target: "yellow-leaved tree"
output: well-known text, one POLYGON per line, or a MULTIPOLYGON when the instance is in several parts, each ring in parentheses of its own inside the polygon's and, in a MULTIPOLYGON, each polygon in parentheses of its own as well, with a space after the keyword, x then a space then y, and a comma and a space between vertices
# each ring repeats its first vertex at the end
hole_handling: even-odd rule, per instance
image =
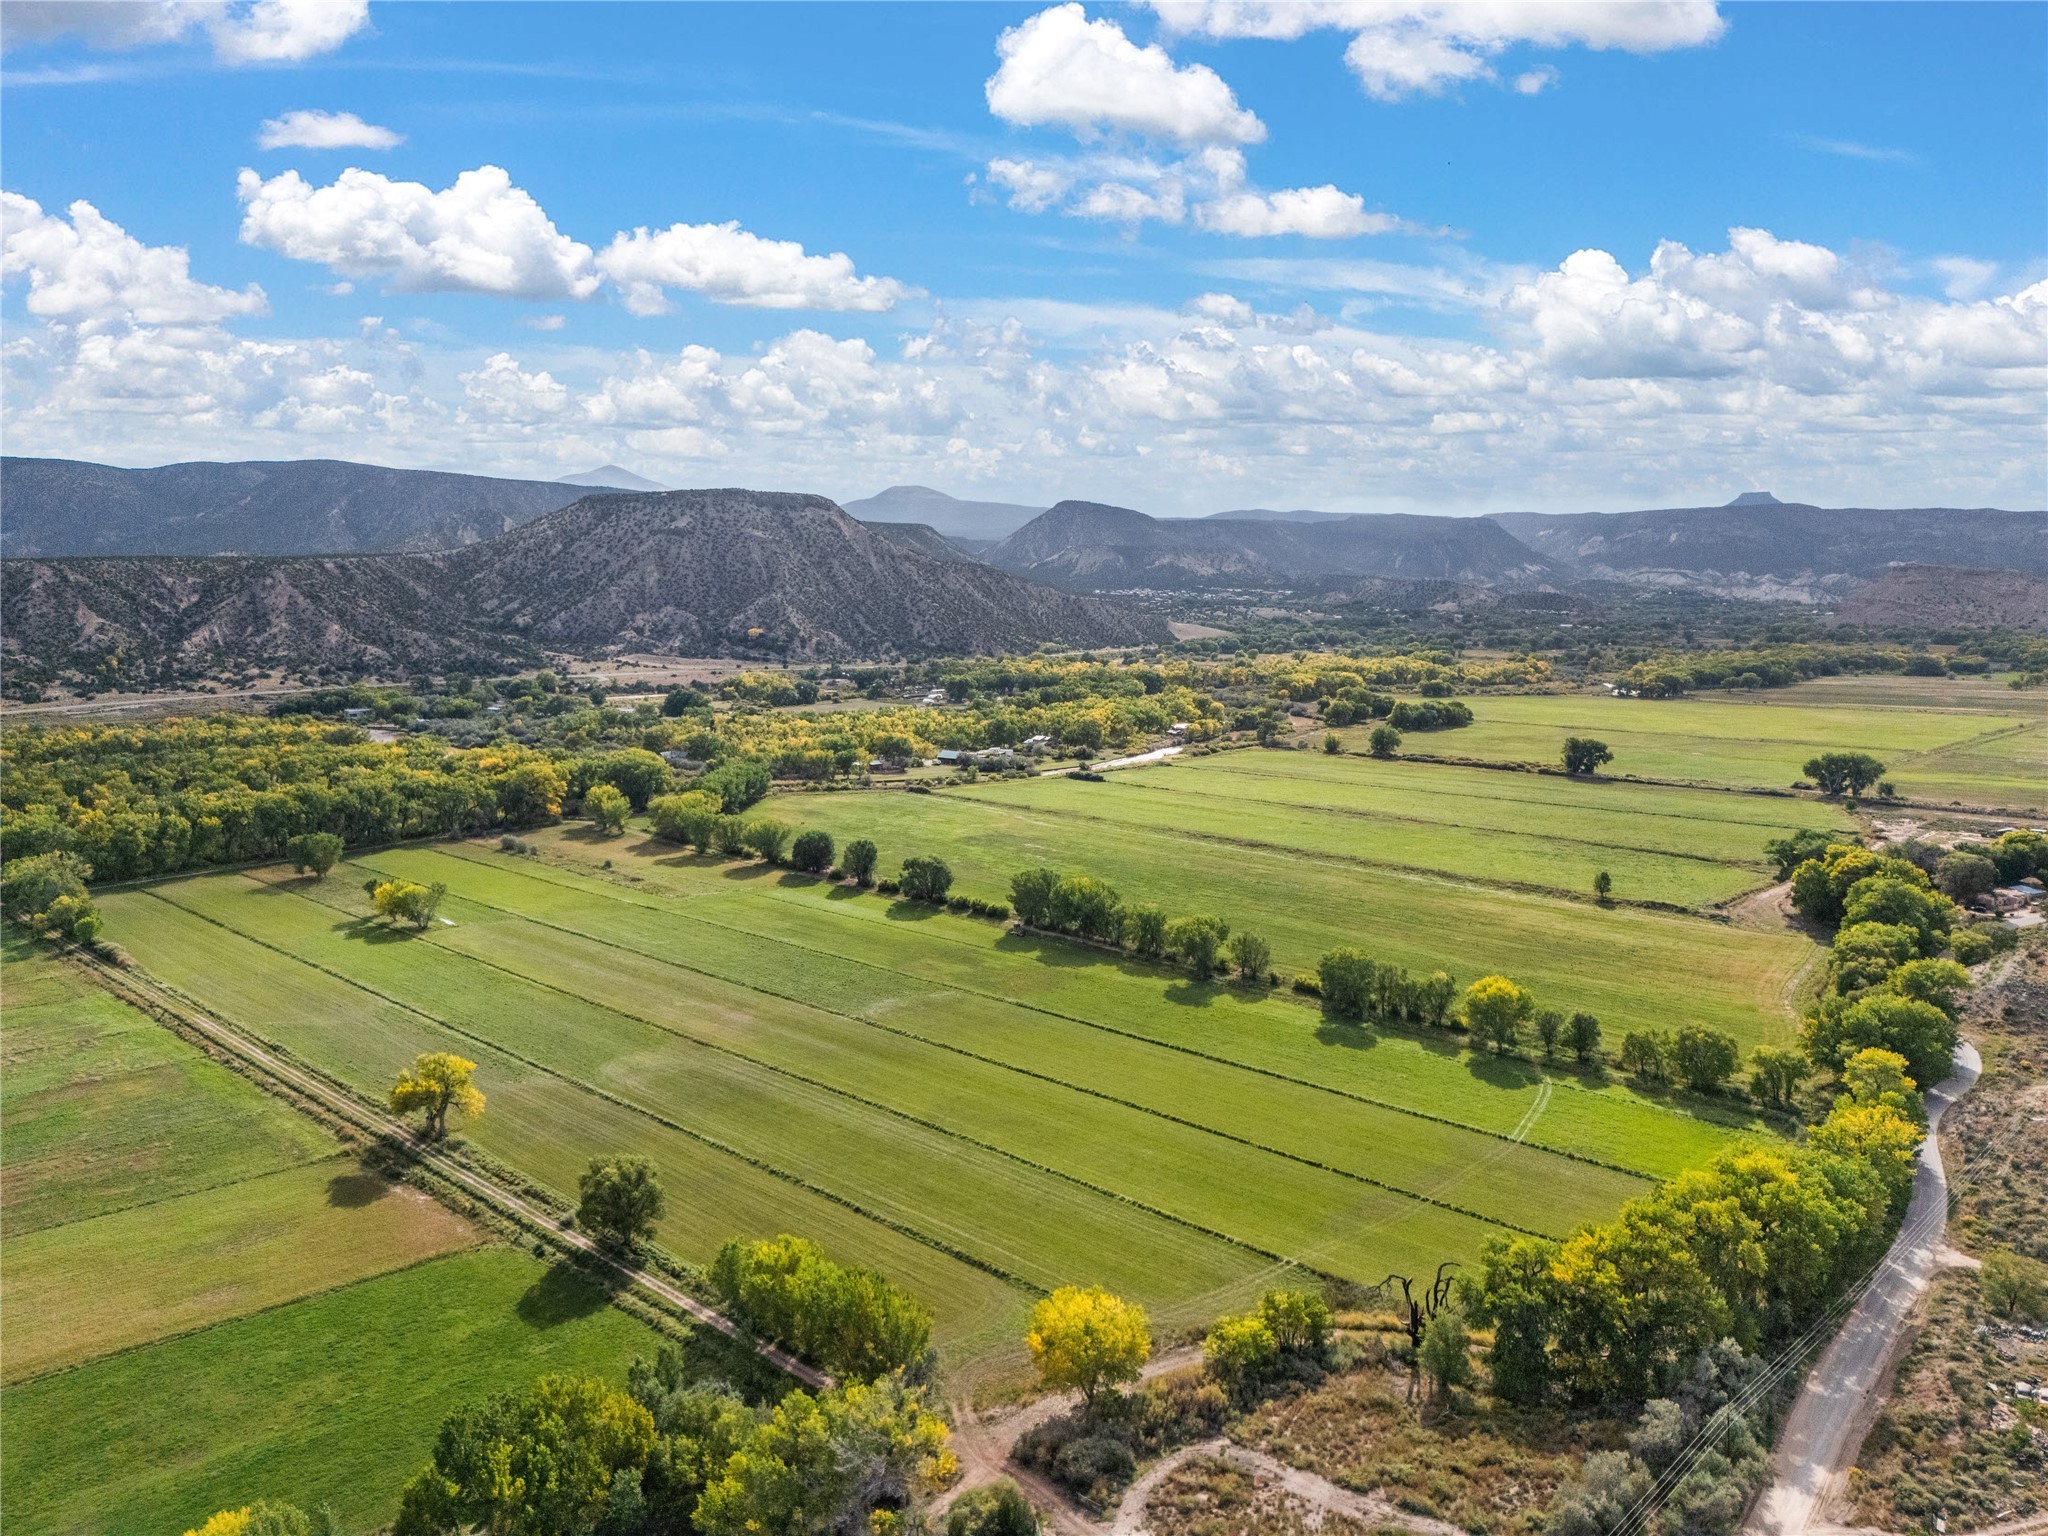
POLYGON ((1152 1348, 1145 1310, 1100 1288, 1061 1287, 1035 1306, 1025 1343, 1046 1387, 1057 1390, 1078 1390, 1090 1411, 1101 1388, 1136 1379, 1152 1348))
POLYGON ((395 1113, 425 1112, 425 1133, 430 1140, 445 1137, 447 1113, 453 1108, 472 1118, 483 1113, 486 1098, 473 1084, 472 1077, 477 1063, 450 1053, 422 1053, 401 1075, 390 1092, 390 1106, 395 1113))

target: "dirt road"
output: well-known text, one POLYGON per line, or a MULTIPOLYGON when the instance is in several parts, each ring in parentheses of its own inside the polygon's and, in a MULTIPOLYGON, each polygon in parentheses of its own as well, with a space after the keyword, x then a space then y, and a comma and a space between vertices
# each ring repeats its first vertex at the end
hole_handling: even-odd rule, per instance
POLYGON ((1941 1263, 1946 1244, 1948 1186, 1936 1132, 1943 1112, 1976 1084, 1982 1064, 1973 1046, 1958 1045, 1954 1074, 1926 1095, 1930 1131, 1921 1145, 1910 1206, 1899 1234, 1867 1290, 1804 1383, 1790 1411, 1773 1459, 1773 1480, 1756 1505, 1744 1530, 1751 1536, 1808 1536, 1824 1503, 1839 1486, 1880 1404, 1880 1393, 1915 1304, 1941 1263))

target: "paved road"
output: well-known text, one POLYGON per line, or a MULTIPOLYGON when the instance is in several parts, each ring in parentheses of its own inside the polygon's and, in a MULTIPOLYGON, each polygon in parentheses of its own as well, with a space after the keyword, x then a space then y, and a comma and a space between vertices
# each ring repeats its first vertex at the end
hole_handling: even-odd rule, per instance
POLYGON ((1902 1228, 1877 1274, 1806 1381, 1787 1418, 1773 1461, 1773 1482, 1759 1500, 1745 1529, 1752 1536, 1806 1536, 1822 1506, 1839 1485, 1877 1410, 1880 1391, 1915 1304, 1933 1276, 1945 1245, 1948 1189, 1936 1131, 1945 1109, 1974 1087, 1982 1067, 1977 1051, 1966 1043, 1958 1046, 1954 1074, 1927 1095, 1929 1134, 1921 1145, 1912 1198, 1902 1228))
POLYGON ((254 1040, 208 1016, 133 973, 120 971, 80 955, 81 962, 97 972, 109 990, 163 1009, 249 1065, 359 1127, 411 1148, 420 1161, 493 1208, 549 1235, 552 1240, 598 1259, 632 1284, 702 1324, 748 1345, 764 1360, 814 1389, 831 1386, 831 1378, 772 1345, 753 1342, 733 1320, 700 1302, 660 1276, 623 1261, 581 1233, 561 1227, 558 1217, 456 1160, 449 1153, 416 1140, 409 1126, 371 1109, 314 1074, 283 1059, 254 1040))

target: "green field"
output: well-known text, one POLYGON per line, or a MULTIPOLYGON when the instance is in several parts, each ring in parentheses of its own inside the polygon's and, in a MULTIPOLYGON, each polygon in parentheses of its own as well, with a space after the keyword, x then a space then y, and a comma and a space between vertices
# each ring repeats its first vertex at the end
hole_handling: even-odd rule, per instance
POLYGON ((558 1363, 585 1362, 616 1375, 649 1334, 594 1293, 502 1248, 470 1253, 483 1234, 426 1195, 366 1172, 323 1128, 194 1049, 167 1028, 91 986, 81 971, 8 938, 0 979, 5 1008, 0 1107, 6 1118, 0 1272, 8 1312, 0 1365, 0 1499, 10 1530, 151 1535, 193 1527, 214 1510, 265 1495, 335 1505, 348 1532, 388 1521, 404 1476, 427 1452, 440 1417, 471 1393, 518 1384, 558 1363))
POLYGON ((633 1355, 652 1353, 653 1337, 574 1272, 554 1270, 505 1248, 486 1248, 433 1261, 10 1387, 0 1399, 6 1443, 0 1486, 9 1529, 49 1536, 165 1536, 194 1527, 214 1511, 265 1496, 332 1508, 348 1536, 380 1528, 393 1517, 402 1483, 428 1458, 441 1419, 455 1406, 552 1371, 594 1372, 618 1381, 633 1355))
POLYGON ((1487 770, 1253 749, 1117 772, 1099 784, 1062 778, 1004 781, 959 789, 966 798, 1063 817, 1165 831, 1318 857, 1447 874, 1456 878, 1586 893, 1600 870, 1610 871, 1619 898, 1693 906, 1723 901, 1771 880, 1762 844, 1796 829, 1848 830, 1848 816, 1826 804, 1654 786, 1583 782, 1487 770))
MULTIPOLYGON (((1475 723, 1452 731, 1409 734, 1408 751, 1491 761, 1556 764, 1566 736, 1595 736, 1615 753, 1605 773, 1747 788, 1785 788, 1803 776, 1803 764, 1820 751, 1867 751, 1884 762, 1902 797, 2013 809, 2048 809, 2048 693, 1993 687, 1975 679, 1831 678, 1760 693, 1703 695, 1674 700, 1618 698, 1602 693, 1485 696, 1473 700, 1475 723)), ((1364 750, 1367 727, 1340 732, 1350 750, 1364 750)))
MULTIPOLYGON (((1368 1282, 1471 1255, 1503 1226, 1555 1233, 1608 1213, 1655 1178, 1708 1155, 1740 1127, 1401 1034, 1328 1025, 1287 996, 1194 983, 1062 943, 1012 938, 999 926, 855 894, 782 872, 682 856, 663 845, 552 832, 548 861, 513 859, 473 843, 374 854, 319 882, 276 873, 193 878, 108 897, 105 909, 138 962, 234 1021, 370 1095, 419 1049, 455 1049, 474 1058, 490 1107, 464 1134, 540 1183, 565 1192, 589 1155, 628 1148, 654 1158, 672 1195, 660 1240, 697 1262, 733 1233, 805 1232, 842 1257, 875 1264, 932 1302, 955 1363, 1008 1359, 1031 1297, 1061 1283, 1096 1281, 1145 1301, 1163 1326, 1202 1322, 1296 1263, 1368 1282), (447 883, 444 922, 413 936, 367 921, 361 880, 370 871, 447 883)), ((863 805, 912 803, 901 795, 857 797, 863 805)))
MULTIPOLYGON (((912 852, 945 858, 965 894, 1006 900, 1010 875, 1033 864, 1094 873, 1112 882, 1128 901, 1154 901, 1170 912, 1206 911, 1267 938, 1280 970, 1308 970, 1328 949, 1347 944, 1425 975, 1442 967, 1463 983, 1492 971, 1508 975, 1534 990, 1543 1006, 1591 1010, 1610 1031, 1704 1023, 1735 1035, 1745 1045, 1782 1042, 1793 1034, 1792 995, 1816 951, 1809 941, 1788 932, 1757 932, 1686 916, 1581 901, 1347 861, 1308 858, 1284 849, 1242 845, 1004 802, 994 787, 921 796, 895 793, 777 796, 765 808, 795 825, 823 827, 841 841, 864 834, 877 841, 886 870, 912 852), (1645 984, 1644 977, 1686 976, 1684 989, 1645 984)), ((1111 780, 1054 792, 1122 794, 1111 780)))

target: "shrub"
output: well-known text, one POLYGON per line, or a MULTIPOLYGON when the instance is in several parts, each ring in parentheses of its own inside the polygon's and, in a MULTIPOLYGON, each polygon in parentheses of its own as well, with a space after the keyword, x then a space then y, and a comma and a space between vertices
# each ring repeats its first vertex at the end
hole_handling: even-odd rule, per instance
POLYGON ((1059 884, 1059 877, 1054 871, 1041 867, 1018 872, 1012 876, 1010 886, 1012 902, 1020 920, 1028 926, 1044 927, 1049 925, 1053 893, 1059 884))
POLYGON ((701 851, 710 851, 716 822, 722 813, 720 802, 714 794, 694 792, 659 796, 649 802, 648 809, 655 836, 667 841, 694 846, 701 851))
POLYGON ((892 896, 899 894, 899 883, 893 879, 884 878, 876 882, 874 887, 879 895, 892 896))
POLYGON ((1003 1478, 988 1486, 969 1490, 956 1500, 946 1514, 945 1536, 1035 1536, 1039 1529, 1038 1514, 1011 1479, 1003 1478))
POLYGON ((744 845, 767 863, 776 864, 781 863, 789 841, 789 828, 780 822, 769 820, 758 820, 747 825, 744 834, 744 845))
POLYGON ((1389 758, 1395 755, 1402 742, 1401 732, 1391 725, 1382 724, 1373 728, 1368 740, 1368 748, 1371 755, 1377 758, 1389 758))
POLYGON ((1570 737, 1563 743, 1562 760, 1565 773, 1572 775, 1591 775, 1602 766, 1612 761, 1613 754, 1604 742, 1592 738, 1570 737))
POLYGON ((2008 1318, 2023 1317, 2036 1322, 2048 1321, 2048 1266, 2004 1247, 1985 1254, 1979 1276, 1984 1302, 1997 1315, 2008 1318))
POLYGON ((718 815, 713 821, 708 834, 717 853, 727 857, 740 857, 751 851, 748 839, 748 824, 736 815, 718 815))
POLYGON ((823 830, 802 831, 793 841, 790 851, 790 862, 796 869, 820 875, 832 866, 835 849, 831 836, 823 830))
POLYGON ((1120 1439, 1105 1435, 1095 1435, 1072 1440, 1060 1449, 1053 1462, 1053 1475, 1063 1485, 1082 1496, 1102 1499, 1106 1494, 1127 1484, 1135 1473, 1136 1459, 1132 1449, 1120 1439))
POLYGON ((1522 1026, 1533 1013, 1533 1000, 1527 991, 1503 976, 1489 975, 1477 979, 1464 993, 1464 1014, 1469 1030, 1503 1054, 1516 1043, 1522 1026))
POLYGON ((1318 977, 1305 973, 1297 973, 1292 978, 1290 984, 1292 990, 1297 994, 1318 998, 1322 996, 1322 988, 1318 977))
POLYGON ((1165 938, 1168 951, 1185 964, 1194 976, 1204 980, 1217 969, 1219 951, 1228 932, 1228 926, 1219 919, 1208 916, 1184 916, 1168 922, 1165 938))
POLYGON ((948 910, 957 914, 964 914, 972 910, 973 904, 965 895, 956 895, 949 898, 946 903, 948 910))

